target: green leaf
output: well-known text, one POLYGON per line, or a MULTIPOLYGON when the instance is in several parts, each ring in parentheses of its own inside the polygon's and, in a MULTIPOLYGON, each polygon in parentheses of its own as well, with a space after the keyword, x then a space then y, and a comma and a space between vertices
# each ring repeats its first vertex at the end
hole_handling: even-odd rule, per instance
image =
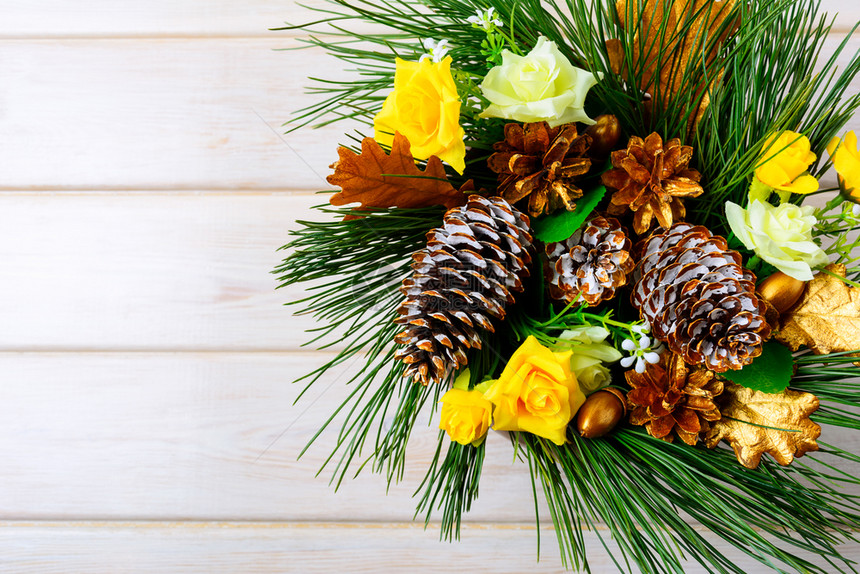
POLYGON ((762 354, 751 363, 739 371, 727 371, 721 375, 736 384, 766 393, 780 393, 787 388, 794 374, 794 361, 792 353, 789 348, 776 341, 771 341, 764 344, 762 354))
POLYGON ((533 226, 536 238, 545 243, 550 243, 564 241, 580 228, 588 217, 594 210, 607 191, 603 185, 595 188, 578 201, 574 211, 565 211, 555 214, 545 216, 536 220, 533 226))

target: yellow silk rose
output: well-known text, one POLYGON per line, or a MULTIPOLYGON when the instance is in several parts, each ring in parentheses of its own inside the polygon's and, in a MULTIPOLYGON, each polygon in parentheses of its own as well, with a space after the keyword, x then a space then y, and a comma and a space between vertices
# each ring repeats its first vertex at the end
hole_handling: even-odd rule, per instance
POLYGON ((534 48, 527 56, 518 56, 507 50, 502 53, 503 63, 490 70, 481 85, 483 94, 491 104, 479 117, 486 118, 502 118, 524 123, 546 121, 552 127, 574 122, 594 124, 583 109, 587 93, 598 81, 594 75, 587 71, 573 66, 558 49, 555 43, 541 36, 534 48))
POLYGON ((860 202, 860 152, 856 135, 854 131, 849 131, 844 135, 843 139, 833 138, 827 148, 839 176, 840 184, 846 194, 850 195, 854 201, 860 202))
POLYGON ((439 428, 447 433, 451 440, 461 444, 479 446, 484 440, 491 425, 493 405, 483 396, 483 392, 487 387, 486 383, 469 390, 470 371, 466 369, 457 379, 452 389, 446 392, 440 400, 442 405, 439 428))
POLYGON ((818 158, 811 150, 810 140, 801 134, 786 130, 779 135, 773 134, 766 142, 755 173, 756 179, 766 187, 754 184, 751 193, 751 201, 758 200, 767 201, 771 189, 779 191, 783 201, 787 201, 791 193, 808 194, 819 190, 819 181, 808 173, 809 168, 818 158))
POLYGON ((776 207, 764 202, 752 201, 747 211, 729 201, 726 206, 726 217, 731 229, 737 237, 747 248, 755 251, 756 255, 786 274, 800 281, 809 281, 813 279, 812 268, 819 267, 827 264, 829 260, 826 254, 812 238, 812 231, 817 222, 813 207, 801 207, 787 202, 776 207))
POLYGON ((503 431, 524 431, 546 438, 559 445, 566 443, 566 431, 568 424, 585 401, 585 394, 580 390, 576 377, 571 370, 571 351, 554 352, 540 344, 535 337, 530 336, 512 356, 499 379, 493 381, 483 396, 495 405, 493 429, 503 431))
POLYGON ((491 423, 492 403, 485 399, 482 393, 476 390, 469 391, 457 389, 449 389, 441 399, 443 405, 441 410, 440 429, 446 431, 452 441, 465 445, 473 444, 477 446, 483 441, 489 429, 491 423))
POLYGON ((461 101, 450 70, 452 60, 449 56, 437 64, 427 59, 420 62, 410 62, 397 58, 393 92, 387 98, 380 113, 374 118, 375 138, 380 144, 391 146, 397 131, 409 140, 413 156, 422 161, 435 155, 453 167, 461 175, 465 169, 465 133, 460 124, 461 101))

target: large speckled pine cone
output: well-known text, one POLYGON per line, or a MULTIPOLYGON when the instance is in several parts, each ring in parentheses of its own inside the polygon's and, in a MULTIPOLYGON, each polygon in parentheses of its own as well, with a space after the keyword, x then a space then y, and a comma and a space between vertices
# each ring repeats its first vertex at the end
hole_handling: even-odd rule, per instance
POLYGON ((616 290, 627 283, 627 275, 635 268, 635 263, 630 253, 632 243, 617 219, 598 216, 592 219, 565 241, 547 244, 546 251, 549 263, 549 292, 555 298, 572 302, 578 298, 592 306, 614 297, 616 290))
POLYGON ((762 353, 762 343, 770 337, 771 329, 764 317, 767 305, 755 295, 755 275, 743 268, 740 254, 729 249, 725 239, 711 234, 705 227, 679 222, 665 231, 654 234, 638 243, 634 251, 639 261, 633 274, 635 285, 631 301, 651 327, 653 335, 691 365, 702 365, 716 372, 740 369, 762 353))
POLYGON ((453 372, 465 366, 468 362, 466 351, 473 348, 481 348, 480 330, 494 332, 493 320, 504 320, 506 305, 514 302, 514 294, 523 291, 522 280, 528 277, 533 250, 528 218, 500 197, 487 198, 472 194, 464 206, 450 210, 445 214, 443 225, 427 233, 427 246, 413 255, 412 275, 404 280, 401 290, 406 299, 398 309, 400 316, 396 321, 405 328, 394 339, 402 346, 395 355, 407 365, 404 376, 422 384, 446 382, 453 372))

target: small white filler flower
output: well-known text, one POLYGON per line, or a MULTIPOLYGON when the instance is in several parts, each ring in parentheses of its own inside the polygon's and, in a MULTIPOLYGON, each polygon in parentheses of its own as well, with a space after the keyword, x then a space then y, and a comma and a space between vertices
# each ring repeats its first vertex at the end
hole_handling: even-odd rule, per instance
MULTIPOLYGON (((622 343, 621 347, 631 355, 620 360, 623 368, 630 368, 635 362, 635 371, 640 374, 645 372, 646 363, 655 364, 659 362, 660 358, 661 347, 651 349, 651 340, 648 336, 643 334, 637 341, 633 339, 625 339, 622 343)), ((640 331, 645 330, 642 327, 640 331)))
POLYGON ((450 41, 446 40, 437 41, 429 38, 423 41, 423 45, 427 53, 422 55, 419 61, 422 62, 428 59, 435 63, 439 63, 448 55, 449 49, 448 45, 450 41))
POLYGON ((503 23, 495 16, 495 8, 490 8, 485 11, 478 9, 476 12, 477 16, 472 16, 468 18, 468 22, 475 26, 480 27, 489 32, 495 27, 502 27, 503 23))

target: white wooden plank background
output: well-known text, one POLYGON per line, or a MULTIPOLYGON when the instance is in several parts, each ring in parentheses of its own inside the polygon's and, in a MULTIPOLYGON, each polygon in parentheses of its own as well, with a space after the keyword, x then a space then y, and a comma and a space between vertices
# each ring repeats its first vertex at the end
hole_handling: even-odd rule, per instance
POLYGON ((306 214, 311 206, 326 202, 323 196, 259 192, 221 193, 8 193, 0 194, 0 227, 8 238, 4 247, 5 280, 0 283, 0 315, 7 319, 0 333, 0 349, 25 350, 296 350, 306 339, 303 330, 312 326, 311 318, 294 318, 282 304, 300 296, 300 287, 275 292, 277 281, 270 272, 284 256, 275 250, 286 242, 288 230, 296 228, 294 218, 306 214))
MULTIPOLYGON (((343 377, 329 376, 297 406, 291 405, 300 389, 289 382, 331 355, 299 350, 308 318, 293 318, 281 304, 301 294, 296 288, 277 292, 271 270, 295 218, 308 215, 346 126, 281 136, 280 126, 294 109, 307 104, 305 75, 336 68, 320 51, 275 52, 298 45, 296 35, 266 31, 286 20, 305 21, 309 14, 291 2, 200 0, 107 1, 4 0, 0 5, 0 253, 4 272, 0 284, 0 453, 0 572, 284 572, 419 570, 559 571, 551 528, 543 525, 544 560, 536 566, 532 505, 526 470, 513 462, 506 438, 492 435, 481 495, 458 545, 438 544, 434 525, 428 533, 411 523, 413 490, 422 477, 436 440, 432 427, 415 433, 404 482, 387 495, 381 478, 365 475, 333 495, 325 477, 312 477, 333 443, 330 431, 298 463, 295 459, 304 442, 344 396, 343 377)), ((825 8, 842 11, 835 29, 845 33, 860 17, 858 4, 825 0, 825 8)), ((607 553, 594 545, 594 571, 612 571, 607 553)), ((857 436, 835 441, 859 452, 857 436)), ((747 558, 737 558, 750 572, 760 571, 747 558)), ((860 545, 845 551, 860 560, 860 545)))
MULTIPOLYGON (((280 126, 294 110, 311 101, 304 94, 308 76, 333 66, 322 51, 277 52, 273 49, 296 47, 296 39, 168 39, 149 40, 123 39, 27 41, 11 40, 0 44, 0 67, 8 76, 0 93, 0 133, 16 133, 16 138, 0 138, 0 157, 24 159, 4 162, 0 190, 91 190, 240 191, 250 190, 305 191, 328 188, 324 178, 336 156, 335 143, 348 141, 342 134, 356 126, 349 124, 331 126, 319 131, 305 130, 282 136, 280 126)), ((853 37, 848 52, 860 50, 860 35, 853 37)), ((844 36, 837 34, 827 44, 831 51, 844 36)), ((860 120, 854 119, 848 127, 860 130, 860 120)))
MULTIPOLYGON (((217 36, 270 36, 268 29, 280 26, 285 22, 298 23, 317 19, 313 13, 298 6, 327 7, 327 0, 305 0, 301 3, 255 0, 236 2, 229 0, 185 0, 177 2, 169 0, 149 0, 145 3, 128 0, 89 0, 85 3, 74 3, 61 0, 4 0, 0 10, 0 37, 14 38, 49 37, 92 37, 179 36, 184 37, 217 36)), ((822 0, 822 10, 831 14, 839 14, 836 29, 844 32, 860 19, 860 6, 849 0, 822 0)))
MULTIPOLYGON (((541 527, 542 547, 540 563, 536 563, 536 528, 531 525, 472 524, 464 526, 460 543, 438 543, 438 530, 432 526, 425 533, 421 526, 398 523, 306 524, 270 523, 90 523, 14 523, 0 523, 0 568, 10 572, 49 574, 85 574, 146 573, 161 571, 206 574, 292 572, 327 574, 338 572, 411 572, 448 573, 452 571, 468 571, 518 574, 522 572, 565 572, 558 557, 551 527, 541 527), (98 548, 101 554, 97 563, 92 560, 92 547, 98 548), (34 541, 22 541, 20 532, 26 532, 34 541)), ((603 548, 595 532, 587 532, 584 537, 588 548, 593 549, 589 559, 593 572, 601 574, 616 571, 609 554, 603 548)), ((764 571, 755 560, 743 556, 736 563, 750 574, 764 571)), ((694 563, 685 567, 686 574, 700 574, 707 571, 694 563)), ((723 542, 711 541, 719 550, 731 551, 723 542)), ((860 554, 855 547, 846 554, 856 560, 860 554)), ((607 539, 609 550, 614 553, 618 547, 607 539)))

